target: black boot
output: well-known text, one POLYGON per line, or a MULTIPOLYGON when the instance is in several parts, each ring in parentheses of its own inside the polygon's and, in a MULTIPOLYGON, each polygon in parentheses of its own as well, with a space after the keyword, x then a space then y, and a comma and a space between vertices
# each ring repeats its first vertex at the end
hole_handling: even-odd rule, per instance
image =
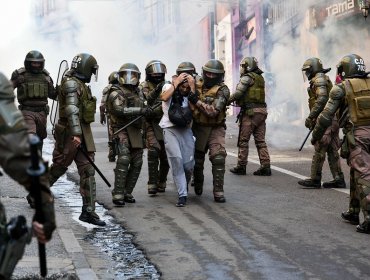
POLYGON ((136 201, 132 194, 125 194, 124 197, 124 201, 128 203, 135 203, 136 201))
POLYGON ((344 179, 342 178, 340 179, 336 179, 326 182, 325 181, 322 185, 323 188, 346 188, 346 184, 344 179))
POLYGON ((306 188, 321 188, 321 182, 320 180, 306 179, 304 180, 302 180, 298 181, 298 184, 304 186, 306 188))
POLYGON ((261 166, 258 170, 253 173, 253 175, 260 176, 271 176, 271 170, 270 165, 264 165, 266 166, 261 166))
POLYGON ((347 221, 354 225, 359 225, 359 214, 358 214, 348 211, 344 212, 342 212, 341 215, 342 218, 347 221))
POLYGON ((226 201, 225 197, 223 196, 214 196, 214 201, 218 203, 225 203, 226 201))
POLYGON ((80 220, 87 223, 93 224, 99 226, 105 226, 106 224, 104 221, 100 220, 99 216, 94 212, 90 212, 83 210, 80 216, 79 215, 79 220, 80 220))
POLYGON ((198 183, 195 183, 194 186, 194 190, 195 194, 200 195, 198 196, 202 195, 203 189, 203 185, 198 183))
POLYGON ((360 224, 356 227, 356 231, 362 233, 370 234, 370 225, 368 221, 363 222, 362 224, 360 224))
POLYGON ((246 166, 244 165, 239 165, 238 163, 238 165, 230 169, 229 171, 237 175, 246 175, 246 166))

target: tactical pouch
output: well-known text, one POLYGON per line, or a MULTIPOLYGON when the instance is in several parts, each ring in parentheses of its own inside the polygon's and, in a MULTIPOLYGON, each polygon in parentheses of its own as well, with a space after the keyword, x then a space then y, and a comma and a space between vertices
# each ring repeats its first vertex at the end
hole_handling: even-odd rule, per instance
POLYGON ((66 135, 67 133, 66 126, 56 123, 55 126, 54 137, 56 141, 56 147, 59 152, 63 151, 65 144, 64 145, 66 135))
POLYGON ((351 81, 346 81, 345 85, 347 93, 346 96, 349 108, 350 119, 354 126, 368 125, 370 122, 370 79, 354 79, 351 81))
POLYGON ((96 97, 93 96, 91 99, 84 99, 82 102, 82 118, 84 122, 88 124, 94 122, 95 118, 96 106, 96 97))

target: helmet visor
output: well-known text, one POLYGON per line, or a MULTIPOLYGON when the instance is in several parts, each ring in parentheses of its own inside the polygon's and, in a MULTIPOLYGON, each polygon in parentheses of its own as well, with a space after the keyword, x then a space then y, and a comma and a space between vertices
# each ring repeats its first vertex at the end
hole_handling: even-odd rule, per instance
POLYGON ((306 70, 302 70, 303 81, 306 82, 308 81, 308 75, 306 70))
POLYGON ((147 70, 147 73, 159 73, 163 74, 167 73, 167 71, 165 65, 159 62, 158 63, 154 63, 147 67, 149 68, 145 69, 147 70))
POLYGON ((94 74, 95 78, 95 82, 99 81, 98 80, 98 74, 99 66, 98 65, 94 65, 92 69, 92 74, 94 74))
POLYGON ((119 81, 121 84, 137 85, 138 85, 139 81, 139 73, 135 72, 128 71, 124 71, 119 73, 119 81))

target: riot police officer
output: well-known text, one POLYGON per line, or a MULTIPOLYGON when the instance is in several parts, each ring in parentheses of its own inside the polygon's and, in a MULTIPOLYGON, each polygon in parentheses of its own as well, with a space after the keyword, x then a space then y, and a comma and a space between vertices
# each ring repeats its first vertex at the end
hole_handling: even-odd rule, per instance
POLYGON ((238 116, 239 124, 239 133, 238 146, 239 148, 237 165, 229 171, 238 175, 246 175, 246 166, 248 161, 249 147, 249 141, 252 134, 253 134, 260 162, 261 165, 259 169, 252 174, 259 176, 271 176, 270 157, 265 139, 266 129, 267 108, 265 100, 265 81, 262 75, 263 71, 258 67, 258 63, 256 57, 244 57, 240 64, 240 80, 236 87, 235 91, 230 98, 229 103, 231 103, 235 101, 237 106, 240 106, 240 112, 238 116))
POLYGON ((118 88, 119 83, 118 82, 118 76, 117 71, 115 71, 110 74, 108 78, 108 82, 109 84, 103 89, 100 107, 100 122, 102 125, 107 124, 108 136, 108 147, 109 149, 108 158, 110 162, 115 162, 116 154, 116 152, 114 148, 113 137, 113 131, 111 125, 111 123, 110 114, 107 112, 106 103, 107 98, 112 91, 118 88))
MULTIPOLYGON (((339 126, 336 118, 333 118, 332 123, 326 130, 324 135, 315 145, 315 152, 312 159, 311 170, 311 174, 310 178, 297 182, 301 185, 307 188, 321 188, 321 183, 322 169, 325 159, 327 153, 329 166, 334 180, 322 183, 324 188, 345 188, 345 184, 343 172, 342 173, 338 152, 340 144, 339 133, 339 126)), ((310 113, 305 122, 305 126, 311 130, 314 128, 317 118, 324 108, 329 98, 329 93, 333 85, 329 77, 325 73, 329 72, 330 68, 324 70, 321 60, 313 56, 305 61, 302 67, 304 78, 306 78, 310 81, 308 89, 309 100, 308 98, 310 113)))
MULTIPOLYGON (((154 110, 154 113, 150 119, 146 119, 146 143, 148 162, 148 194, 154 195, 158 192, 165 192, 168 170, 169 172, 169 166, 164 144, 163 133, 163 129, 158 125, 163 115, 162 107, 160 106, 154 110)), ((153 60, 147 63, 145 70, 146 74, 145 82, 144 80, 140 85, 141 88, 149 106, 152 106, 161 101, 159 95, 165 82, 165 75, 167 71, 165 64, 158 60, 153 60)))
MULTIPOLYGON (((31 190, 31 186, 32 178, 28 175, 27 170, 31 164, 29 139, 28 137, 26 124, 20 111, 15 108, 14 101, 14 97, 12 86, 8 79, 0 72, 0 165, 6 173, 29 191, 31 190)), ((14 237, 10 230, 6 218, 4 206, 0 203, 0 278, 10 278, 16 264, 22 256, 18 254, 18 250, 11 250, 15 248, 24 248, 27 238, 23 235, 26 235, 25 228, 14 237)), ((49 183, 46 175, 44 174, 39 179, 41 193, 42 211, 44 218, 43 224, 37 223, 37 217, 33 224, 33 230, 39 242, 45 243, 51 239, 53 231, 56 227, 54 208, 54 200, 49 188, 49 183)))
POLYGON ((54 87, 52 78, 50 76, 48 71, 44 68, 45 60, 40 51, 34 50, 28 52, 24 61, 24 67, 18 69, 13 72, 11 76, 11 80, 13 87, 17 89, 17 97, 19 104, 19 108, 22 112, 28 128, 28 133, 37 135, 41 140, 41 152, 42 150, 42 140, 47 137, 47 116, 49 112, 48 101, 48 97, 56 100, 56 92, 54 87))
POLYGON ((350 199, 348 211, 342 213, 342 218, 347 221, 353 224, 358 224, 357 231, 363 233, 370 233, 370 153, 369 149, 370 143, 370 80, 367 76, 369 72, 365 72, 366 68, 363 59, 358 55, 354 54, 350 54, 343 57, 337 66, 337 73, 343 82, 334 85, 329 94, 329 99, 324 109, 320 114, 317 119, 316 125, 313 131, 311 142, 314 144, 322 138, 327 128, 331 125, 336 113, 339 115, 339 126, 343 128, 344 140, 341 149, 341 156, 347 159, 347 162, 351 169, 350 199), (359 214, 361 208, 364 216, 364 222, 359 225, 359 214))
POLYGON ((225 142, 226 124, 225 126, 226 114, 226 107, 230 94, 229 88, 223 83, 225 70, 222 62, 211 58, 202 68, 202 79, 196 82, 196 91, 188 96, 188 100, 192 104, 193 110, 193 123, 192 130, 196 139, 195 146, 195 163, 193 177, 194 175, 194 190, 197 195, 201 195, 203 191, 204 176, 203 171, 204 167, 205 155, 209 149, 209 158, 212 164, 213 186, 213 193, 215 202, 222 203, 226 201, 224 194, 224 184, 225 162, 226 155, 225 142))
POLYGON ((97 77, 99 67, 96 60, 92 55, 85 53, 79 53, 72 59, 71 70, 67 72, 60 85, 59 108, 59 118, 58 122, 55 126, 55 144, 53 154, 53 163, 50 168, 50 185, 52 186, 66 171, 73 161, 76 163, 80 179, 80 193, 82 197, 82 212, 79 218, 82 221, 100 226, 104 226, 105 222, 101 220, 95 212, 96 186, 95 177, 95 169, 86 157, 86 153, 92 161, 96 150, 90 125, 94 120, 96 109, 96 99, 87 83, 90 83, 93 73, 97 77), (85 152, 81 151, 83 148, 85 152))
POLYGON ((122 206, 126 203, 135 203, 135 199, 132 194, 137 181, 140 174, 143 161, 143 150, 144 146, 143 135, 143 127, 144 123, 142 118, 133 123, 123 130, 121 128, 137 117, 144 114, 148 117, 147 111, 144 107, 144 98, 139 86, 141 73, 136 65, 132 63, 126 63, 121 66, 118 72, 119 87, 115 88, 108 96, 106 105, 112 121, 112 128, 116 138, 117 159, 115 171, 115 177, 114 188, 112 192, 112 200, 115 205, 122 206))

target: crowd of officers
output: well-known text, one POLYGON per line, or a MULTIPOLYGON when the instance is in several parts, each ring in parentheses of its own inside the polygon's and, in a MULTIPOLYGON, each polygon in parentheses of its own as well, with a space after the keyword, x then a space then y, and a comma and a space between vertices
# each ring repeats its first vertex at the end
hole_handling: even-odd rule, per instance
POLYGON ((194 78, 195 91, 183 96, 190 104, 192 111, 192 121, 190 125, 195 141, 193 179, 192 184, 197 195, 201 195, 203 191, 204 177, 203 169, 207 151, 212 165, 214 202, 225 203, 224 187, 225 161, 226 156, 225 141, 226 127, 225 123, 227 106, 234 102, 242 108, 239 115, 241 127, 239 146, 239 158, 238 165, 229 171, 239 174, 246 174, 246 168, 248 153, 248 143, 252 133, 255 137, 256 144, 261 161, 261 168, 253 174, 267 176, 271 175, 270 160, 265 139, 267 110, 265 101, 264 80, 255 58, 248 57, 241 62, 241 81, 238 85, 235 93, 230 97, 230 90, 223 81, 225 72, 223 64, 218 60, 209 60, 202 68, 202 76, 198 75, 194 66, 191 62, 183 62, 179 64, 171 81, 166 81, 165 76, 167 72, 165 64, 158 60, 152 60, 145 67, 145 80, 139 83, 141 73, 136 65, 131 63, 123 64, 119 70, 111 73, 108 79, 109 85, 104 89, 100 107, 101 124, 107 124, 109 137, 109 161, 114 161, 117 155, 114 189, 112 195, 113 204, 120 205, 136 202, 132 194, 143 163, 143 147, 147 148, 148 170, 149 175, 147 186, 149 195, 155 195, 159 192, 165 192, 169 166, 163 134, 163 128, 159 125, 164 115, 161 104, 164 100, 162 93, 167 90, 166 84, 175 85, 173 91, 177 90, 179 85, 190 87, 188 81, 184 78, 184 83, 175 83, 176 79, 184 73, 194 78), (141 116, 145 118, 131 122, 141 116))
MULTIPOLYGON (((265 139, 267 111, 265 99, 265 82, 255 57, 245 57, 240 64, 240 79, 233 94, 224 82, 224 67, 220 60, 211 59, 202 66, 202 74, 198 75, 192 62, 181 62, 170 82, 166 80, 167 68, 161 60, 152 60, 145 66, 145 80, 140 83, 141 72, 134 63, 126 63, 109 75, 108 85, 103 91, 100 107, 100 122, 107 125, 109 142, 109 161, 116 162, 112 202, 118 206, 136 202, 133 194, 143 163, 143 149, 147 148, 148 180, 147 187, 149 195, 153 196, 166 190, 166 183, 169 170, 183 166, 185 187, 178 188, 179 196, 178 206, 186 206, 187 185, 192 181, 196 195, 203 193, 205 157, 207 153, 212 166, 214 202, 223 203, 227 200, 224 195, 226 112, 229 105, 239 106, 238 164, 229 171, 235 175, 245 175, 248 161, 249 140, 253 134, 261 166, 253 174, 259 176, 271 176, 270 158, 265 139), (181 102, 191 109, 192 121, 186 125, 186 133, 169 129, 173 124, 169 118, 171 99, 176 92, 181 92, 181 102), (188 147, 194 150, 186 162, 177 160, 185 153, 172 150, 167 157, 170 141, 176 141, 179 146, 189 140, 175 139, 178 135, 195 142, 188 147), (164 130, 173 134, 170 138, 164 137, 164 130), (166 119, 162 119, 164 107, 166 119)), ((26 56, 23 67, 12 72, 10 83, 4 75, 0 74, 0 164, 4 171, 30 191, 27 199, 31 207, 35 207, 35 198, 31 188, 35 181, 27 170, 30 163, 30 146, 27 135, 37 135, 40 140, 38 151, 40 160, 42 155, 42 140, 46 138, 46 125, 49 112, 48 97, 58 102, 58 121, 52 124, 55 142, 51 167, 38 176, 37 185, 41 190, 43 221, 34 220, 33 227, 39 241, 45 243, 50 239, 55 226, 53 198, 50 188, 67 170, 74 160, 80 177, 80 192, 82 199, 81 221, 101 226, 106 224, 95 212, 96 190, 94 156, 96 150, 90 124, 95 121, 96 99, 88 86, 93 75, 97 76, 99 67, 95 57, 86 53, 80 53, 73 58, 70 69, 65 73, 57 87, 44 67, 45 59, 39 51, 30 51, 26 56), (18 109, 14 105, 13 89, 17 89, 18 109)), ((370 83, 363 59, 352 53, 342 58, 337 67, 337 77, 334 87, 326 73, 331 69, 324 69, 319 58, 309 58, 301 69, 310 82, 308 90, 310 113, 304 124, 312 131, 312 143, 315 147, 310 178, 297 182, 307 188, 320 188, 323 164, 327 153, 333 180, 325 183, 323 187, 345 188, 344 176, 340 166, 338 149, 351 167, 349 210, 342 213, 342 218, 357 225, 357 231, 370 234, 370 96, 370 83), (338 134, 339 127, 343 128, 344 138, 341 144, 338 134), (359 213, 361 209, 364 215, 364 222, 360 224, 359 213)), ((2 263, 9 240, 13 238, 9 233, 4 208, 0 203, 0 259, 2 263)), ((3 273, 0 266, 0 275, 6 278, 9 274, 3 273)), ((174 182, 179 172, 173 170, 174 182)))

